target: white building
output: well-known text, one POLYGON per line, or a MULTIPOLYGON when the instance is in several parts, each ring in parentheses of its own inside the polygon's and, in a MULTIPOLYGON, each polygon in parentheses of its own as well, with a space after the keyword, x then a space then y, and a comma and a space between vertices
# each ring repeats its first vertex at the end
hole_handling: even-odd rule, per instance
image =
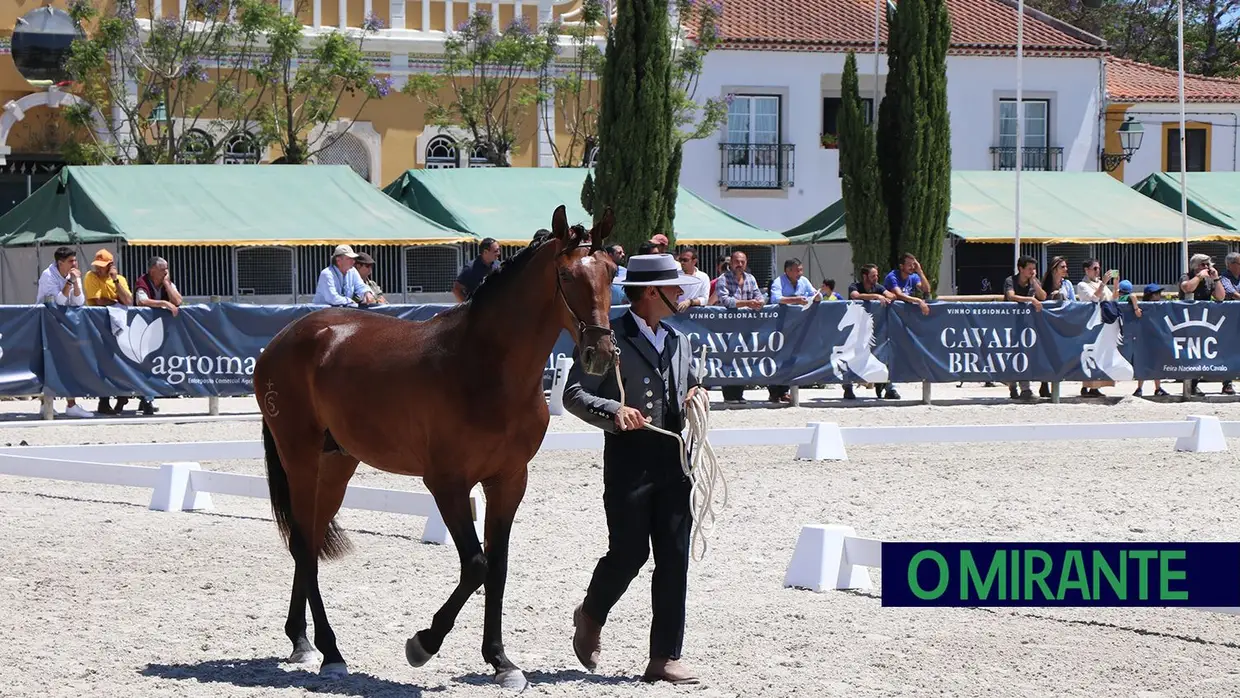
MULTIPOLYGON (((839 152, 830 142, 835 133, 843 68, 847 51, 856 51, 863 99, 872 100, 875 89, 874 17, 872 7, 847 0, 729 0, 723 17, 720 47, 708 54, 697 94, 733 97, 727 125, 713 137, 686 145, 680 183, 740 217, 769 229, 784 230, 794 227, 840 198, 839 152)), ((1100 170, 1106 51, 1104 41, 1026 6, 1023 78, 1025 133, 1024 170, 1100 170)), ((1015 164, 1016 4, 1015 0, 947 0, 953 27, 947 65, 953 168, 966 170, 1013 169, 1015 164)), ((877 81, 880 100, 887 73, 885 52, 878 55, 877 81)), ((886 17, 881 17, 881 43, 886 41, 886 17)))

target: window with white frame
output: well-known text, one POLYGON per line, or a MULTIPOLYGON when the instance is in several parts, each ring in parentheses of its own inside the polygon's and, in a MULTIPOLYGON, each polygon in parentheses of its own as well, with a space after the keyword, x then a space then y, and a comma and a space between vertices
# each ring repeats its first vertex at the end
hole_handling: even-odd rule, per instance
POLYGON ((730 188, 780 188, 790 184, 791 145, 782 144, 781 97, 774 95, 738 94, 733 96, 728 108, 725 142, 720 145, 723 152, 721 185, 730 188))
POLYGON ((459 167, 458 150, 455 142, 450 136, 440 135, 433 138, 426 146, 425 165, 426 169, 446 169, 459 167))
POLYGON ((494 167, 495 165, 488 160, 487 146, 485 142, 478 142, 472 147, 468 167, 494 167))
POLYGON ((177 149, 177 162, 183 164, 207 164, 209 158, 215 147, 215 142, 206 132, 200 129, 190 129, 181 136, 177 149))
POLYGON ((222 164, 257 164, 261 158, 261 154, 257 139, 254 135, 244 131, 229 138, 224 147, 221 160, 222 164))
MULTIPOLYGON (((1055 165, 1049 137, 1050 101, 1045 99, 1022 100, 1023 111, 1024 133, 1022 169, 1037 170, 1060 169, 1055 165)), ((1006 170, 1015 168, 1017 145, 1017 102, 1013 99, 1000 99, 999 104, 999 141, 996 156, 996 169, 1006 170)))

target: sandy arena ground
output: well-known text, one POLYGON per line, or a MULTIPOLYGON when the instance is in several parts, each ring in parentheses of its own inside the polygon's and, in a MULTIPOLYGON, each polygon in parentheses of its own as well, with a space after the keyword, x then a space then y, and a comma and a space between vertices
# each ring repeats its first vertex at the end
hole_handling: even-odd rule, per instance
MULTIPOLYGON (((1223 454, 1175 453, 1170 438, 1149 441, 851 448, 849 462, 797 462, 792 447, 722 448, 732 500, 717 522, 709 556, 691 567, 685 657, 708 682, 702 687, 647 686, 636 679, 644 665, 648 634, 650 562, 606 626, 600 674, 583 673, 571 652, 571 614, 606 543, 597 452, 558 452, 537 458, 514 531, 505 620, 507 651, 532 680, 527 696, 602 696, 1196 696, 1240 695, 1240 617, 1187 610, 899 609, 880 606, 881 573, 873 593, 811 592, 780 588, 801 525, 845 522, 870 537, 913 540, 1236 540, 1240 524, 1238 440, 1223 454)), ((321 589, 352 676, 334 682, 280 663, 291 649, 283 631, 293 567, 263 501, 217 496, 211 513, 149 512, 150 491, 0 476, 0 609, 0 696, 206 697, 211 696, 499 696, 480 653, 483 598, 470 600, 439 655, 420 670, 406 665, 404 639, 425 626, 457 580, 456 552, 420 542, 422 519, 347 510, 340 517, 358 552, 323 568, 321 589)), ((926 407, 911 403, 832 410, 813 400, 805 408, 716 410, 712 426, 799 426, 812 421, 876 425, 1164 420, 1205 413, 1240 420, 1240 405, 1234 402, 1158 403, 1128 398, 1115 403, 1005 404, 1005 390, 939 386, 936 397, 995 397, 993 403, 926 407)), ((0 444, 99 443, 96 460, 108 461, 108 443, 258 438, 257 422, 109 427, 78 422, 47 428, 0 428, 0 444)), ((354 483, 420 490, 420 482, 362 468, 354 483)), ((203 463, 209 469, 261 474, 259 461, 203 463)), ((167 400, 163 412, 205 411, 205 401, 167 400)), ((552 429, 578 431, 589 428, 572 417, 553 418, 552 429)), ((3 402, 0 412, 30 414, 38 408, 30 402, 3 402)), ((252 401, 224 400, 224 410, 253 410, 252 401)))

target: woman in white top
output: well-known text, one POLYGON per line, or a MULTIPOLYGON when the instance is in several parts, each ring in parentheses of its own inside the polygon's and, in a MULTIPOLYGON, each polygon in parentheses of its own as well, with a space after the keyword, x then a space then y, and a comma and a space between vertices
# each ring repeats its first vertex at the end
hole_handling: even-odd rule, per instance
MULTIPOLYGON (((1076 292, 1077 300, 1085 302, 1100 302, 1113 300, 1118 294, 1119 275, 1112 270, 1108 270, 1105 276, 1101 276, 1101 266, 1098 259, 1089 259, 1083 265, 1085 278, 1077 284, 1076 292)), ((1115 385, 1113 381, 1088 381, 1082 383, 1081 396, 1088 397, 1105 397, 1098 388, 1115 385)))

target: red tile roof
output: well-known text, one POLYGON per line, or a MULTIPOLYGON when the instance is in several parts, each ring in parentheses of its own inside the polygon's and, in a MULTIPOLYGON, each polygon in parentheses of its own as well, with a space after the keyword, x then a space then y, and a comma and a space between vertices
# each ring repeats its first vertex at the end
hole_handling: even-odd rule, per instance
MULTIPOLYGON (((1106 69, 1106 85, 1109 99, 1120 102, 1178 102, 1178 71, 1114 57, 1108 57, 1106 69)), ((1240 103, 1240 80, 1209 77, 1185 73, 1185 102, 1202 103, 1240 103)))
MULTIPOLYGON (((725 0, 720 25, 721 49, 826 52, 872 49, 874 41, 874 1, 870 0, 725 0)), ((946 0, 952 22, 951 54, 1004 55, 1015 54, 1016 41, 1017 6, 1015 0, 946 0)), ((1024 28, 1024 51, 1026 55, 1056 55, 1097 54, 1105 51, 1105 43, 1100 39, 1026 6, 1024 28)), ((887 35, 886 18, 884 12, 880 22, 880 36, 884 47, 887 35)))

